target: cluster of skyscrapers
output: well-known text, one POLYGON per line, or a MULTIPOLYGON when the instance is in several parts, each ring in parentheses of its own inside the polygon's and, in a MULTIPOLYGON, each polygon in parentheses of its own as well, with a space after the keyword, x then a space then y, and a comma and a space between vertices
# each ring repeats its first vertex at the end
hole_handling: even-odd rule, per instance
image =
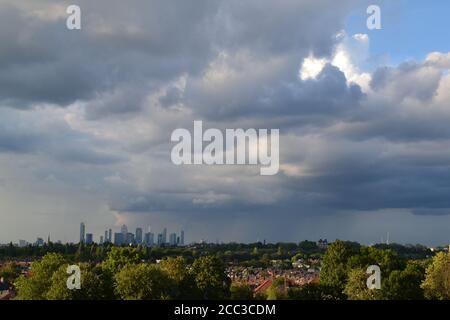
MULTIPOLYGON (((182 229, 179 235, 175 233, 167 234, 167 228, 164 228, 162 233, 158 233, 155 239, 155 234, 151 232, 151 228, 148 228, 148 232, 144 233, 142 228, 138 227, 134 233, 128 231, 128 227, 124 224, 121 228, 120 232, 115 232, 113 238, 112 229, 105 230, 104 235, 100 235, 99 244, 108 243, 113 243, 116 245, 121 245, 140 244, 148 246, 184 246, 184 232, 182 229)), ((80 225, 80 242, 91 244, 94 242, 92 233, 86 233, 85 223, 84 225, 83 221, 80 225)))

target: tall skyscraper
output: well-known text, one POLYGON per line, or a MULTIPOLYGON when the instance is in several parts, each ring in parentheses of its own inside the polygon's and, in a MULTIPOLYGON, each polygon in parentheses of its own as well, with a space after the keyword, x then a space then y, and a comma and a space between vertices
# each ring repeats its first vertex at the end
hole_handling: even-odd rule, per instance
POLYGON ((112 229, 109 229, 109 234, 108 238, 110 243, 112 243, 112 229))
POLYGON ((126 243, 127 245, 132 244, 136 243, 135 242, 135 238, 133 233, 127 233, 126 238, 126 243))
POLYGON ((176 241, 177 237, 176 233, 171 233, 169 237, 169 244, 172 246, 176 246, 177 242, 176 241))
POLYGON ((86 237, 85 241, 86 239, 86 244, 92 244, 93 242, 93 234, 91 233, 86 233, 86 237))
POLYGON ((104 235, 104 243, 110 242, 108 240, 108 234, 107 230, 105 230, 104 235))
POLYGON ((183 246, 184 244, 184 230, 181 230, 180 241, 180 245, 183 246))
POLYGON ((124 224, 123 226, 122 224, 121 231, 123 238, 122 238, 124 243, 125 241, 126 243, 127 238, 128 230, 126 225, 124 224))
POLYGON ((149 232, 145 234, 145 245, 149 246, 153 246, 154 244, 154 234, 150 232, 149 232))
POLYGON ((162 238, 162 244, 168 243, 167 242, 167 228, 165 228, 163 229, 162 238))
POLYGON ((85 241, 85 226, 84 222, 81 222, 80 225, 80 243, 84 243, 85 241))
POLYGON ((142 238, 143 232, 142 228, 136 228, 135 240, 137 244, 141 244, 143 239, 142 238))
POLYGON ((161 234, 158 234, 157 238, 157 242, 158 246, 161 246, 163 243, 163 234, 159 233, 161 234))
POLYGON ((103 244, 104 240, 103 236, 100 236, 100 240, 99 244, 103 244))
POLYGON ((119 245, 119 246, 123 244, 125 240, 122 233, 114 233, 114 243, 115 245, 119 245))

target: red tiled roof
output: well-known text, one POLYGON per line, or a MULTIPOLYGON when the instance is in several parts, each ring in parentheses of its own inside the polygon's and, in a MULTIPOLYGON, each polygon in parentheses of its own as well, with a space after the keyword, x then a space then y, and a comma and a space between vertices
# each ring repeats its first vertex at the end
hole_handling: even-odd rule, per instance
POLYGON ((259 293, 264 292, 272 285, 273 281, 273 279, 269 279, 267 280, 266 280, 254 290, 255 293, 259 293))

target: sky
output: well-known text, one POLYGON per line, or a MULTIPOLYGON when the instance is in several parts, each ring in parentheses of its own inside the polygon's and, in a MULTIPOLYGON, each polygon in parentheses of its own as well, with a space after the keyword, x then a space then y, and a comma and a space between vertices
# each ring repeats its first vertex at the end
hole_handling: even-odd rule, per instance
POLYGON ((422 1, 328 0, 186 0, 121 1, 117 0, 25 1, 0 0, 0 243, 51 236, 51 240, 78 241, 81 220, 97 241, 106 229, 118 230, 124 222, 132 230, 138 226, 158 232, 167 227, 169 233, 185 230, 187 242, 205 240, 214 242, 295 241, 318 238, 353 240, 368 244, 385 241, 388 233, 391 242, 433 245, 450 243, 450 38, 449 2, 445 0, 422 1), (280 172, 273 176, 260 176, 258 166, 242 165, 216 166, 175 166, 170 159, 172 131, 181 127, 192 130, 194 120, 201 120, 206 128, 280 129, 280 172), (81 30, 66 29, 67 7, 74 3, 81 8, 81 30), (366 7, 374 4, 381 8, 381 30, 368 30, 366 7))

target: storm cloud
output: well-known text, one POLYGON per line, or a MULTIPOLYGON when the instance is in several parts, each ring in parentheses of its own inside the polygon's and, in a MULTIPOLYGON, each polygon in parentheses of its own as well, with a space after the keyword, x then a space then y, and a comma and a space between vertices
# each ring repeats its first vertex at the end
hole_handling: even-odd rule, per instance
MULTIPOLYGON (((410 220, 408 228, 417 227, 424 217, 431 219, 450 217, 450 109, 450 53, 431 52, 422 60, 403 61, 397 65, 378 64, 367 71, 361 64, 370 42, 369 35, 348 35, 344 32, 346 19, 356 7, 364 9, 365 1, 341 0, 338 7, 332 0, 240 1, 203 0, 181 1, 41 1, 37 3, 0 0, 0 200, 0 230, 0 242, 15 237, 9 225, 22 225, 28 218, 38 229, 30 236, 34 227, 25 227, 19 237, 32 239, 35 233, 55 233, 57 237, 76 240, 78 221, 86 221, 98 234, 111 225, 122 223, 186 229, 191 241, 202 239, 232 241, 250 241, 263 238, 274 240, 300 240, 306 237, 360 237, 354 228, 366 225, 369 234, 371 217, 380 217, 379 229, 398 228, 402 241, 413 239, 414 233, 408 234, 399 217, 410 220), (170 160, 170 133, 177 128, 192 128, 194 120, 201 120, 209 128, 280 128, 280 173, 272 177, 261 177, 257 166, 175 166, 170 160), (82 30, 70 31, 65 28, 66 6, 76 4, 82 8, 82 30), (306 61, 316 62, 317 74, 302 78, 301 70, 306 61)), ((430 242, 441 240, 430 234, 419 239, 430 242)))

